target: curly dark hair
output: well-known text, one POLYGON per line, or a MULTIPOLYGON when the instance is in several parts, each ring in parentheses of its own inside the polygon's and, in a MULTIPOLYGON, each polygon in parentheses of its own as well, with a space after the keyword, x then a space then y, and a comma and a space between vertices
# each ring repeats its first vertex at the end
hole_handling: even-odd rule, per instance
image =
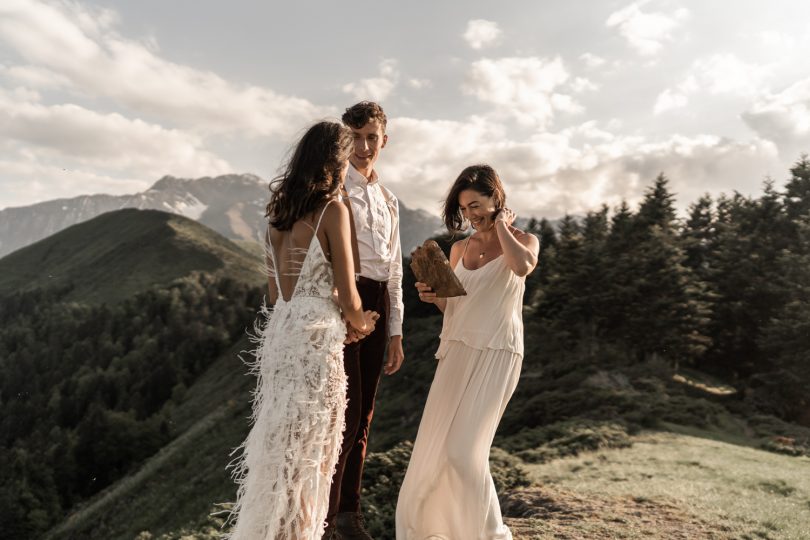
POLYGON ((384 134, 387 123, 387 118, 381 106, 374 102, 366 101, 362 101, 346 109, 342 117, 343 123, 352 128, 359 129, 366 125, 370 120, 377 120, 381 126, 384 134))
POLYGON ((461 232, 463 229, 462 225, 464 220, 460 209, 459 198, 460 193, 466 190, 473 190, 485 196, 494 198, 497 210, 505 207, 506 196, 503 186, 497 173, 491 166, 483 164, 468 166, 459 175, 450 189, 444 203, 443 214, 443 221, 448 230, 452 233, 461 232))
POLYGON ((283 231, 290 230, 295 222, 324 204, 327 200, 338 192, 340 185, 340 173, 353 148, 353 140, 351 131, 340 123, 329 121, 322 121, 309 128, 296 146, 282 174, 272 180, 270 184, 271 198, 267 206, 265 215, 275 229, 283 231))

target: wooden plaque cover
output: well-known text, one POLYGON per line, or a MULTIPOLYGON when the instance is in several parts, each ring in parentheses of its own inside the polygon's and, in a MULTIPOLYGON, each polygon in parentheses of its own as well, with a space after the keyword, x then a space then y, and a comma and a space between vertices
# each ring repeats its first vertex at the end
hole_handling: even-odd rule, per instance
POLYGON ((467 294, 450 265, 449 261, 437 243, 432 240, 426 240, 423 246, 418 247, 412 252, 410 266, 417 280, 428 285, 437 293, 437 297, 444 298, 462 296, 467 294))

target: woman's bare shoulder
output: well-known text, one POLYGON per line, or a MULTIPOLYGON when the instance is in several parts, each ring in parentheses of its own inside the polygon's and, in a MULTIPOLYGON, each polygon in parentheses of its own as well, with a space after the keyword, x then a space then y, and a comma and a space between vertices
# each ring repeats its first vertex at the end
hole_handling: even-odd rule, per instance
POLYGON ((348 219, 348 210, 345 205, 341 203, 338 200, 334 199, 328 203, 324 211, 323 218, 323 222, 328 225, 337 225, 344 219, 348 219))
POLYGON ((468 241, 468 237, 465 237, 454 242, 451 246, 451 251, 450 249, 451 254, 458 251, 463 250, 464 244, 468 241))

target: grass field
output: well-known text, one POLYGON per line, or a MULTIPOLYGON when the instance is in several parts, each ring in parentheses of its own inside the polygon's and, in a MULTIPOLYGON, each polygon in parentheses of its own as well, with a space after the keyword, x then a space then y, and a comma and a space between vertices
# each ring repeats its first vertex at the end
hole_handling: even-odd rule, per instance
POLYGON ((777 454, 742 445, 721 441, 713 433, 670 426, 676 430, 692 433, 650 432, 635 436, 630 448, 604 450, 526 467, 532 486, 514 492, 505 497, 504 509, 517 539, 545 539, 672 538, 695 539, 706 538, 794 540, 810 538, 810 459, 777 454))
MULTIPOLYGON (((632 437, 632 446, 584 453, 539 464, 522 464, 531 484, 501 493, 502 510, 516 540, 607 540, 611 539, 750 540, 801 540, 810 538, 810 458, 787 456, 720 440, 716 433, 672 426, 673 431, 645 432, 632 437)), ((183 506, 171 497, 193 498, 194 489, 211 489, 200 476, 174 491, 153 483, 159 478, 170 484, 190 475, 183 465, 152 464, 162 471, 142 486, 157 496, 147 502, 120 489, 106 498, 119 500, 105 508, 109 511, 118 505, 122 515, 132 514, 125 501, 138 502, 141 523, 111 525, 117 521, 106 510, 103 527, 112 537, 145 540, 210 540, 217 537, 217 518, 192 519, 196 512, 189 507, 187 527, 169 532, 157 525, 156 517, 169 508, 183 506)), ((180 443, 195 447, 196 460, 210 459, 225 450, 207 441, 217 440, 219 430, 237 420, 229 414, 228 422, 209 432, 180 443)), ((98 537, 76 522, 51 537, 62 538, 69 530, 81 537, 98 537)), ((377 534, 381 540, 393 538, 393 534, 377 534)), ((176 522, 176 516, 164 515, 163 519, 176 522)))

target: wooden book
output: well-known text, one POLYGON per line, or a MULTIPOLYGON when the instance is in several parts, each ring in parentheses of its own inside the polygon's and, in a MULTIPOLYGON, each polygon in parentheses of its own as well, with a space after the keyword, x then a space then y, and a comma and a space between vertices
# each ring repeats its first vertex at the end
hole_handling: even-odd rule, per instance
POLYGON ((452 268, 446 256, 437 243, 432 240, 427 240, 422 246, 418 247, 412 252, 410 266, 417 280, 430 286, 439 298, 462 296, 467 294, 452 268))

